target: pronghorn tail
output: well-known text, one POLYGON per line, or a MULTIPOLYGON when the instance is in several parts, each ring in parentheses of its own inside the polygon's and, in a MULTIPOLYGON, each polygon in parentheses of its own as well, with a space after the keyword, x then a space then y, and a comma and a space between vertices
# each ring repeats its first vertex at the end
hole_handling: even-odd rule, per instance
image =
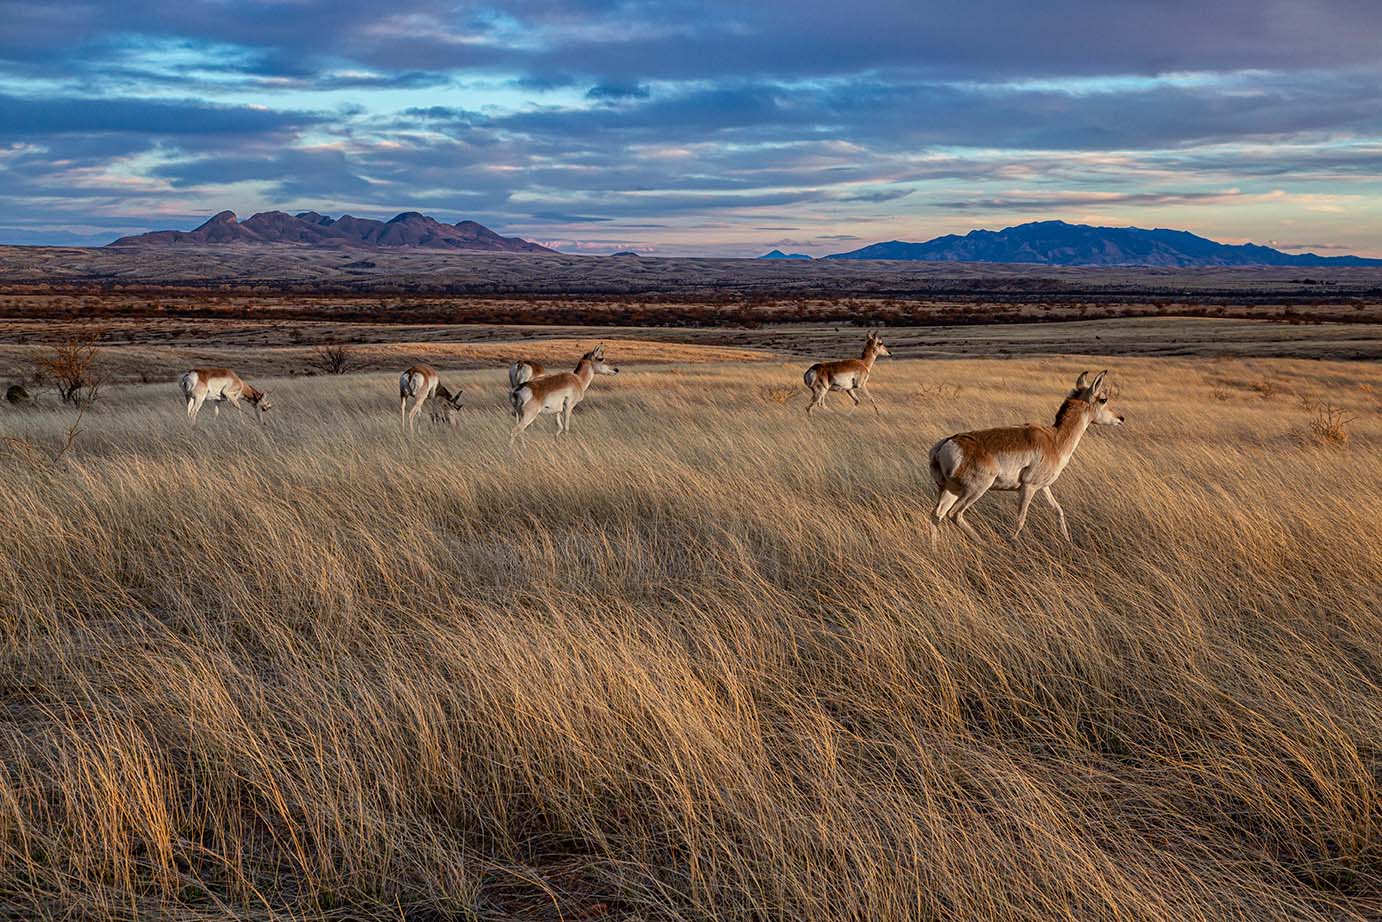
POLYGON ((821 363, 817 363, 808 368, 804 374, 804 382, 808 389, 814 390, 816 385, 816 381, 819 375, 821 367, 821 363))
POLYGON ((933 445, 929 453, 929 461, 932 478, 938 488, 943 486, 954 477, 963 462, 963 453, 958 445, 949 437, 933 445))
POLYGON ((521 418, 524 405, 528 399, 527 394, 531 394, 531 389, 525 385, 512 388, 510 396, 510 401, 515 418, 521 418))
POLYGON ((181 392, 185 398, 191 397, 193 391, 196 386, 198 377, 196 371, 187 371, 179 379, 178 384, 181 392))

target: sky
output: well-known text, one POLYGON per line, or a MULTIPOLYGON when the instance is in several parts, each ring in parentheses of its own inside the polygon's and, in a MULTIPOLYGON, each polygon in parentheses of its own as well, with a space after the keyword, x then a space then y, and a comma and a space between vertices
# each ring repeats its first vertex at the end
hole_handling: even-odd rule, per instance
POLYGON ((451 222, 466 218, 573 253, 752 256, 774 248, 820 256, 890 239, 916 240, 1037 220, 1181 228, 1230 243, 1257 242, 1293 252, 1382 256, 1382 6, 1378 0, 870 0, 667 0, 474 3, 430 0, 0 2, 0 243, 96 244, 150 229, 190 229, 216 211, 306 210, 380 218, 414 209, 451 222))

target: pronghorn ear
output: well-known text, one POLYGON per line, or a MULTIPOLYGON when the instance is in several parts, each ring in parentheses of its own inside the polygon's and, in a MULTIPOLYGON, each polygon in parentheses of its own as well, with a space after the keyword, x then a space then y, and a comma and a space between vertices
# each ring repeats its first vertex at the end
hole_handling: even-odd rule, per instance
POLYGON ((1098 395, 1101 391, 1102 386, 1107 374, 1107 369, 1099 373, 1090 385, 1090 390, 1094 395, 1098 395))
POLYGON ((1075 384, 1075 390, 1084 390, 1088 385, 1088 378, 1089 372, 1084 370, 1079 376, 1075 384))

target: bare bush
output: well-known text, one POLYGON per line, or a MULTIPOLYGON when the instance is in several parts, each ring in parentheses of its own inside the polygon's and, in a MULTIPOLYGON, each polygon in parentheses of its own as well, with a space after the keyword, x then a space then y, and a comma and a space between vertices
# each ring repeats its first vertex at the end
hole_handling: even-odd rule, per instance
POLYGON ((344 374, 357 365, 356 348, 343 344, 327 344, 313 350, 308 361, 309 367, 322 374, 339 375, 344 374))
POLYGON ((101 350, 99 344, 99 333, 92 330, 82 330, 53 345, 35 360, 34 379, 53 386, 64 403, 80 406, 85 406, 95 402, 108 376, 100 364, 101 350))
POLYGON ((1342 447, 1348 444, 1350 437, 1349 427, 1357 418, 1336 406, 1326 403, 1315 403, 1311 408, 1314 414, 1307 427, 1307 440, 1316 445, 1323 446, 1342 447))
POLYGON ((765 385, 762 390, 763 397, 766 401, 782 405, 791 400, 793 396, 802 393, 802 389, 780 385, 765 385))

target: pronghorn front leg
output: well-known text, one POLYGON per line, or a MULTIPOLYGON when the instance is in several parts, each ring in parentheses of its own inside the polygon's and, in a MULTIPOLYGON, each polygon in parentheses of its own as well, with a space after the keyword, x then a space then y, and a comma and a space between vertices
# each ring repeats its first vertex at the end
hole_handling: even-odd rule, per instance
POLYGON ((876 401, 871 392, 867 388, 865 384, 861 384, 860 389, 868 398, 871 405, 877 415, 881 416, 881 412, 876 401))
POLYGON ((1019 510, 1013 535, 1014 539, 1020 534, 1024 526, 1029 507, 1037 491, 1036 487, 1028 483, 1021 486, 1019 496, 1019 510))
POLYGON ((846 391, 847 394, 853 402, 850 410, 860 405, 860 400, 857 394, 857 389, 852 388, 846 391))
POLYGON ((1061 534, 1067 542, 1072 542, 1071 536, 1069 532, 1063 510, 1054 496, 1049 485, 1041 489, 1042 494, 1050 505, 1057 513, 1061 534))

